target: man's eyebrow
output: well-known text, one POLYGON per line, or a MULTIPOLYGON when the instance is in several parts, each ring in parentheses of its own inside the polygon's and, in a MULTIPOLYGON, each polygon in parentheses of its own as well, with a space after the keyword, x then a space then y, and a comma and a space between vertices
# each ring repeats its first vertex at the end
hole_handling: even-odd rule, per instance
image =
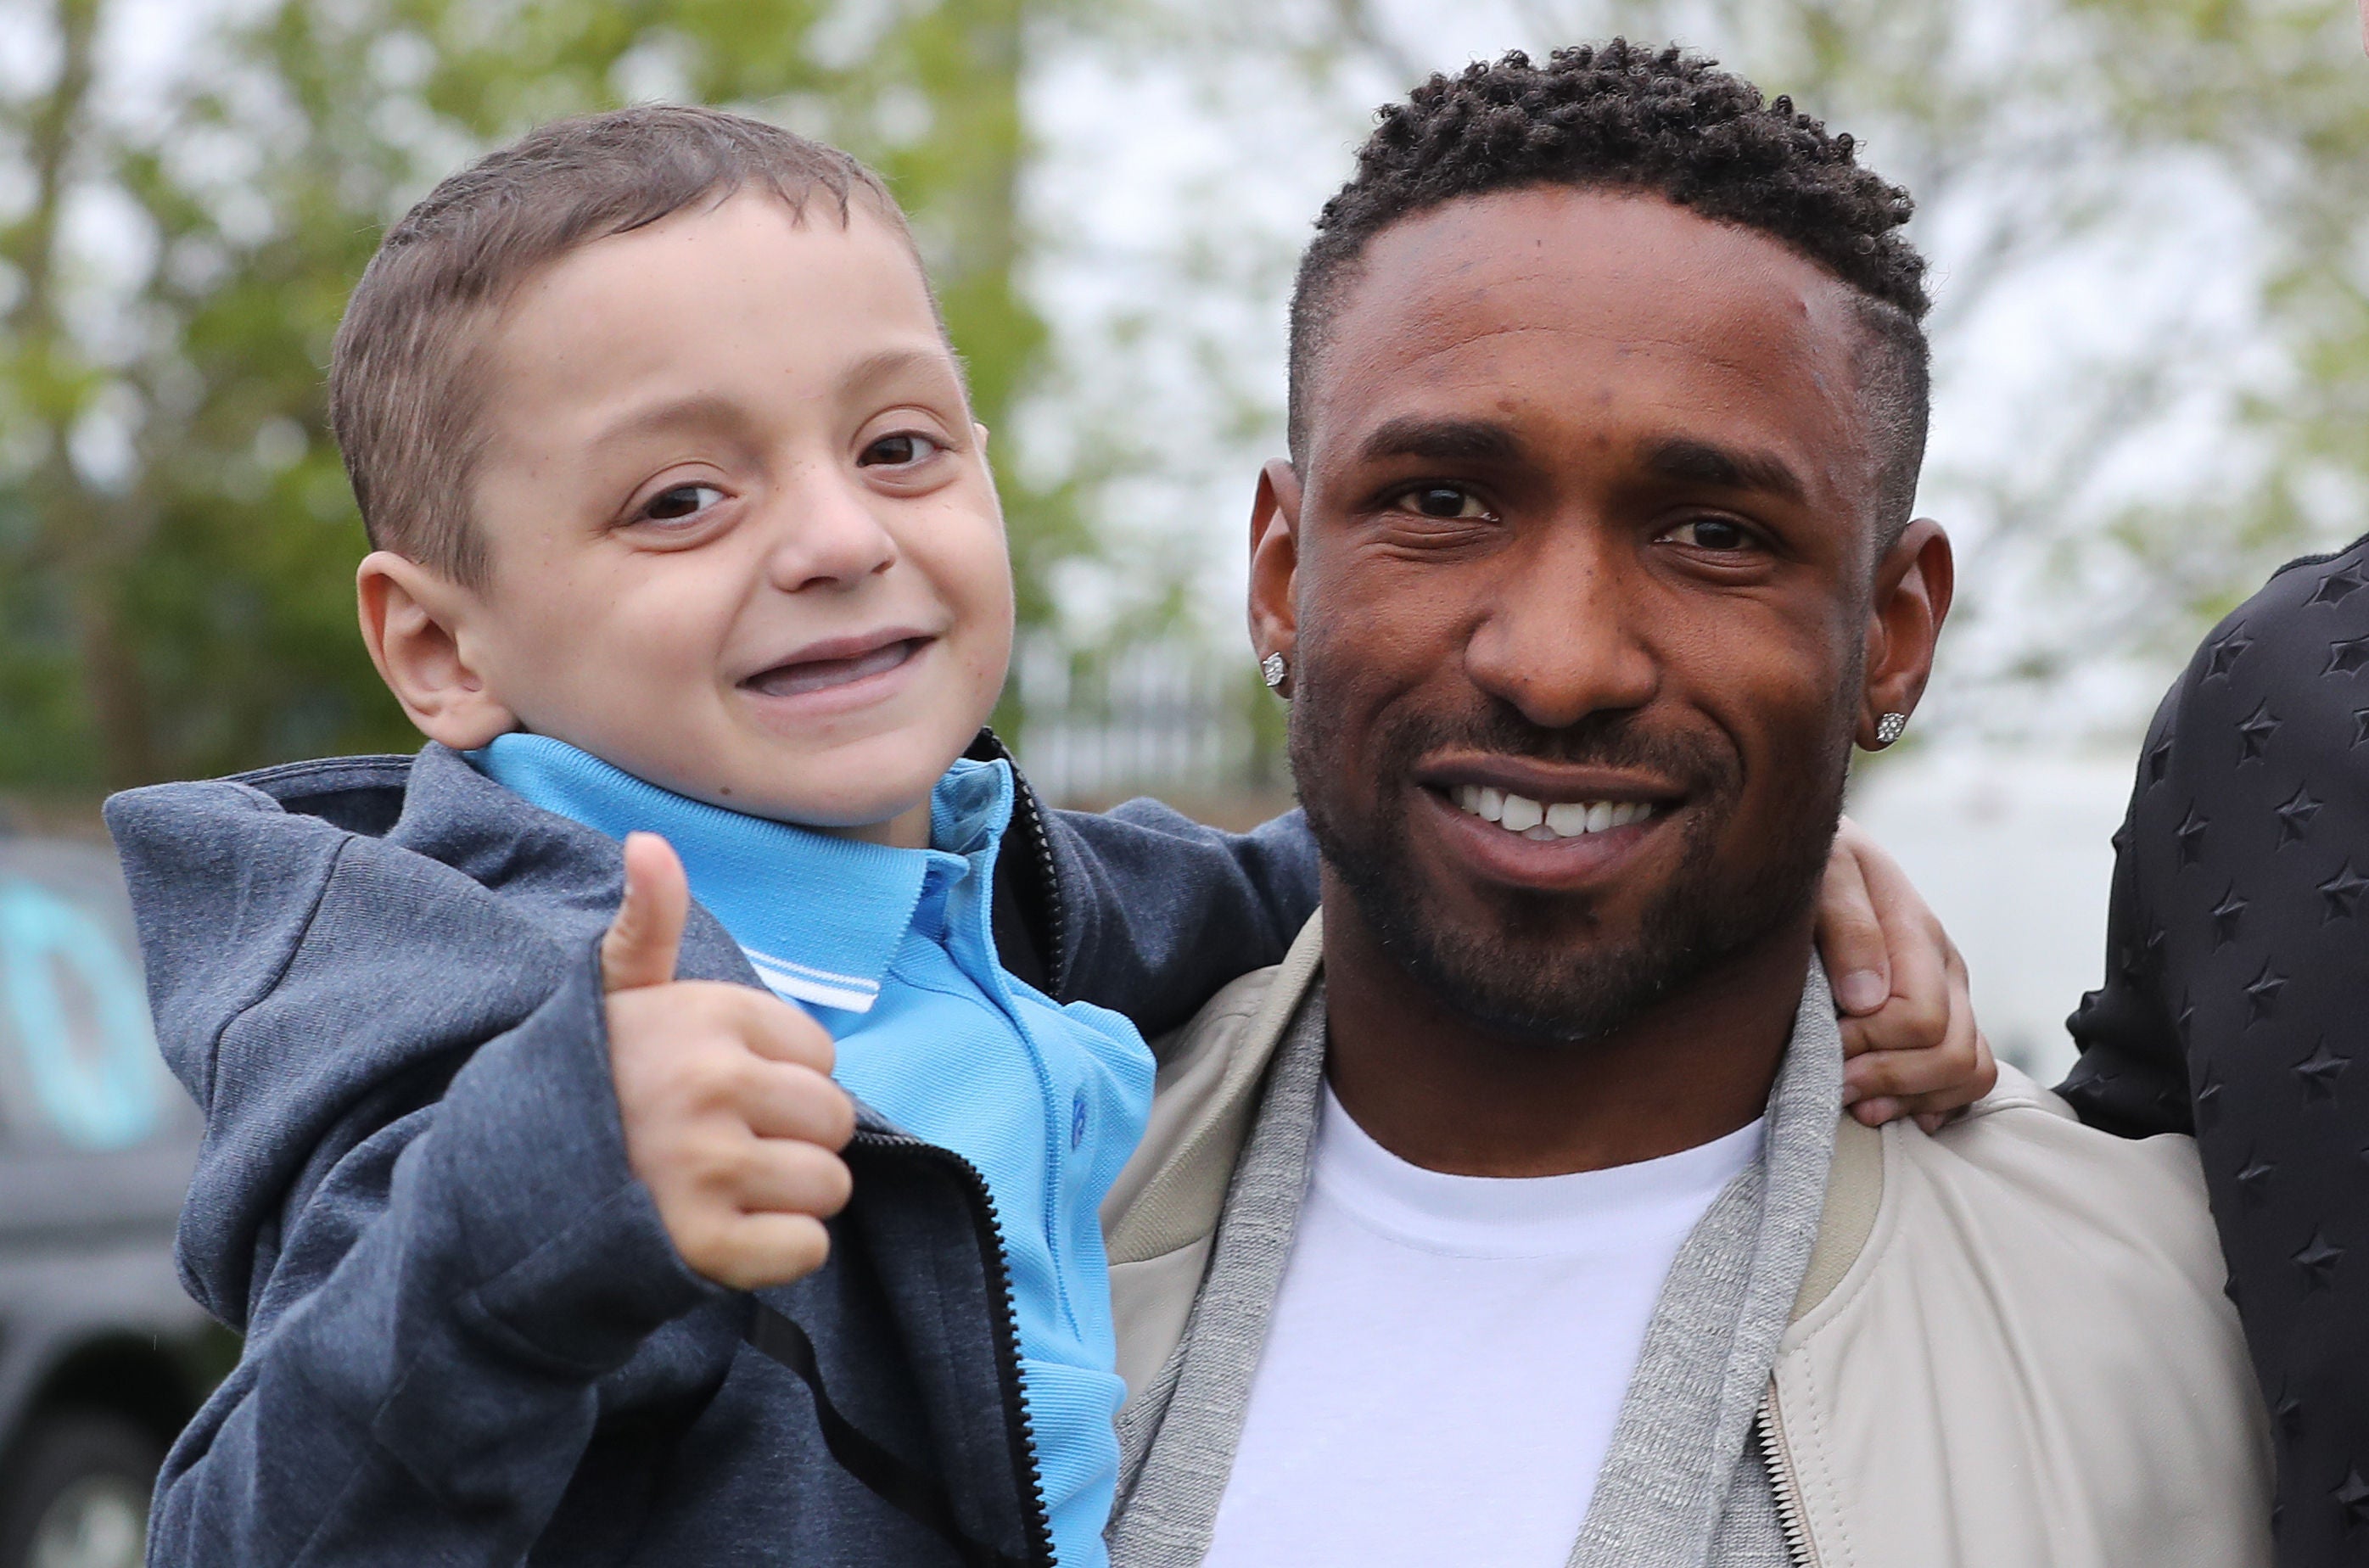
POLYGON ((1773 454, 1735 450, 1695 439, 1673 437, 1655 441, 1644 453, 1644 466, 1657 476, 1676 482, 1738 491, 1767 493, 1801 505, 1807 501, 1807 486, 1791 466, 1773 454))
POLYGON ((1504 464, 1518 459, 1523 444, 1507 426, 1487 420, 1405 416, 1389 420, 1371 432, 1359 446, 1359 458, 1368 462, 1397 458, 1416 458, 1447 463, 1504 464))

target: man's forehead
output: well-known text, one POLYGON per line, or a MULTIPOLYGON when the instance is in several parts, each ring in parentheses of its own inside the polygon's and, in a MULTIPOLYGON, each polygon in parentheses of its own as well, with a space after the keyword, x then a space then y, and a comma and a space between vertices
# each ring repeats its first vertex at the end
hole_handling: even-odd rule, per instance
POLYGON ((1568 425, 1611 419, 1742 428, 1770 442, 1817 450, 1865 448, 1853 368, 1862 334, 1847 286, 1770 238, 1704 219, 1655 197, 1552 188, 1463 200, 1416 216, 1377 235, 1335 313, 1310 390, 1310 433, 1317 451, 1366 442, 1378 427, 1414 418, 1460 418, 1486 409, 1508 420, 1545 419, 1568 425))

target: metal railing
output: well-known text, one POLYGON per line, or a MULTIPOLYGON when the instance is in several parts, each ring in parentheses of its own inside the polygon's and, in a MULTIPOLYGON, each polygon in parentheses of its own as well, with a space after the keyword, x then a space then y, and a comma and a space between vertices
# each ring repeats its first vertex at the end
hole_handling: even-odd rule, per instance
POLYGON ((1015 749, 1038 791, 1056 802, 1102 804, 1139 793, 1207 796, 1269 793, 1282 786, 1282 725, 1246 654, 1216 651, 1205 644, 1175 636, 1130 645, 1106 654, 1077 654, 1048 640, 1026 642, 1017 650, 1013 671, 1022 718, 1015 749))

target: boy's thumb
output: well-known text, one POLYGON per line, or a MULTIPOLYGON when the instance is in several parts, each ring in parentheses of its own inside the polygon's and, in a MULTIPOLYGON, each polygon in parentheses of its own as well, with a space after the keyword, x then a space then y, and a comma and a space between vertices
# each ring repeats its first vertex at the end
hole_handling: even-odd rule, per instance
POLYGON ((664 837, 649 832, 634 832, 624 842, 625 889, 617 912, 602 940, 601 953, 604 990, 611 992, 672 982, 689 903, 687 880, 679 858, 664 837))

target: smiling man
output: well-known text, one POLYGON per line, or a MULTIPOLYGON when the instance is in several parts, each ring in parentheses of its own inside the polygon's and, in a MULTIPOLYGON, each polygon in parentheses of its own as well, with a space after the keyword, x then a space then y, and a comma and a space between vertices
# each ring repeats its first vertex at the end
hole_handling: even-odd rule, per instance
POLYGON ((1837 820, 1851 745, 1889 745, 1921 695, 1952 586, 1947 538, 1911 512, 1927 419, 1924 264, 1901 235, 1908 198, 1855 163, 1851 141, 1699 59, 1615 45, 1473 67, 1388 109, 1302 264, 1293 311, 1291 457, 1264 474, 1253 524, 1252 630, 1291 707, 1293 772, 1323 854, 1322 911, 1281 967, 1237 983, 1166 1047, 1151 1134, 1105 1207, 1128 1402, 1114 1560, 1122 1564, 2245 1564, 2267 1560, 2265 1438, 2188 1139, 2127 1142, 2089 1131, 2020 1076, 1938 1138, 1843 1117, 1834 1005, 1812 965, 1813 893, 1837 820))

